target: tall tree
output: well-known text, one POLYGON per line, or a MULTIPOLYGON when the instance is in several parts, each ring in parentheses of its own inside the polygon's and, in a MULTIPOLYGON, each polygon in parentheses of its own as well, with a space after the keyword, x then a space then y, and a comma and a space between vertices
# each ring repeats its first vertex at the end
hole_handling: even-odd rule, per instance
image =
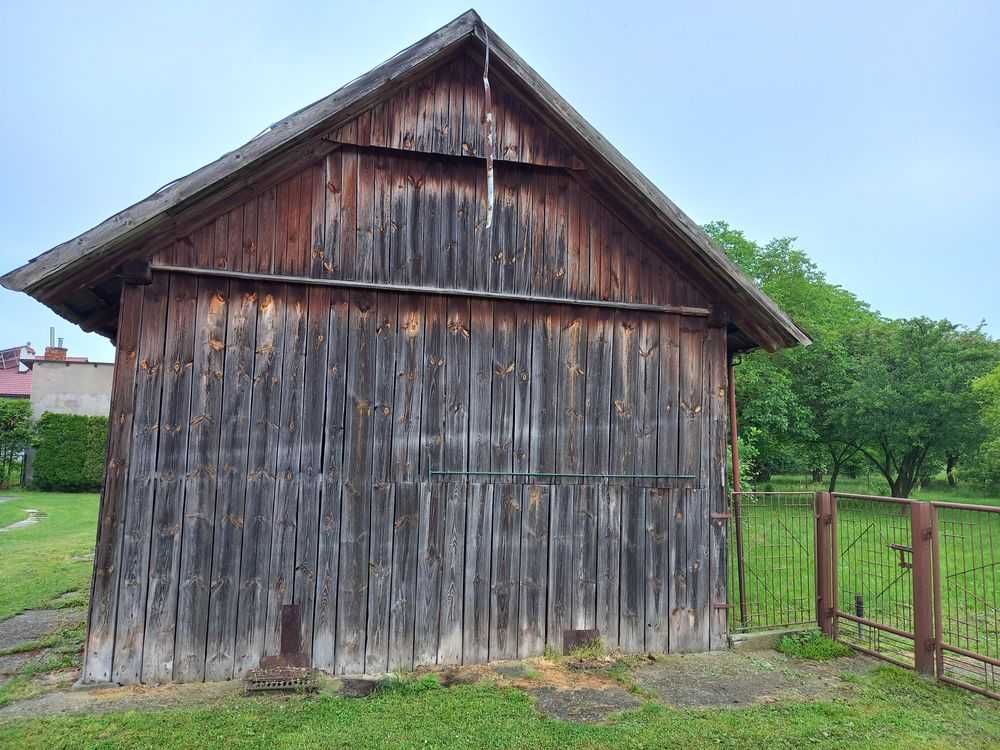
POLYGON ((979 329, 966 329, 946 321, 916 318, 908 320, 879 321, 850 334, 854 357, 846 400, 856 411, 853 426, 854 444, 884 476, 894 497, 908 497, 919 480, 943 465, 949 452, 968 450, 982 435, 979 405, 972 391, 972 382, 997 364, 998 346, 979 329))

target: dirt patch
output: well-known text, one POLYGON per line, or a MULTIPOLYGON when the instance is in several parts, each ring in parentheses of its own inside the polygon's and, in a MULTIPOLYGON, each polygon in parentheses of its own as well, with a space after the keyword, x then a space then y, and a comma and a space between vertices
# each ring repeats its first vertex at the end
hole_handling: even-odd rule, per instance
POLYGON ((635 679, 638 686, 655 699, 674 706, 688 708, 711 707, 738 707, 758 703, 829 698, 845 695, 853 690, 852 685, 840 676, 845 672, 864 672, 873 668, 877 662, 866 657, 855 656, 823 662, 814 662, 792 659, 776 652, 762 652, 746 654, 729 651, 701 654, 665 656, 636 670, 635 679))
POLYGON ((241 680, 228 682, 198 683, 152 687, 137 686, 98 688, 52 692, 33 698, 10 704, 0 709, 0 720, 22 718, 43 715, 86 713, 99 714, 115 711, 141 710, 145 711, 184 707, 200 707, 236 695, 242 695, 243 687, 241 680))
POLYGON ((636 696, 619 687, 587 688, 570 690, 547 687, 541 687, 527 690, 535 699, 538 710, 547 716, 568 721, 589 723, 605 721, 615 713, 625 710, 636 708, 642 704, 642 700, 636 696))
POLYGON ((31 663, 44 661, 49 652, 48 648, 4 655, 0 655, 0 678, 12 676, 16 674, 24 667, 31 663))
POLYGON ((0 622, 0 651, 5 651, 25 643, 37 640, 55 631, 79 625, 86 619, 86 611, 82 609, 41 609, 37 610, 29 610, 0 622))

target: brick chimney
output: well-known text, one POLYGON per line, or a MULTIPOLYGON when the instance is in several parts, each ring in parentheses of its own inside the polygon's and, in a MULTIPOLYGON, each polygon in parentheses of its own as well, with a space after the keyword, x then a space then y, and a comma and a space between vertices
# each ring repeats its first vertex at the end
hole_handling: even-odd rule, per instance
POLYGON ((52 341, 52 345, 46 346, 44 353, 44 360, 61 361, 65 361, 67 356, 67 350, 63 345, 63 338, 58 338, 58 346, 54 345, 56 341, 52 341))
POLYGON ((55 347, 47 346, 44 351, 44 360, 61 361, 65 361, 67 354, 67 349, 63 347, 55 347))

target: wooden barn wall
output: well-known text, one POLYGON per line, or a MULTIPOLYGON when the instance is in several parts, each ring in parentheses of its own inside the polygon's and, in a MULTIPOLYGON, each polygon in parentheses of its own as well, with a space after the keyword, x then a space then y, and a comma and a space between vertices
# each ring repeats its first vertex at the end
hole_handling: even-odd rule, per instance
POLYGON ((482 161, 347 146, 218 217, 215 221, 157 253, 156 263, 308 277, 353 280, 608 301, 707 306, 707 297, 672 269, 666 256, 647 243, 566 171, 498 161, 495 168, 496 196, 493 227, 485 229, 485 170, 482 161), (198 241, 197 234, 212 234, 214 239, 198 241))
MULTIPOLYGON (((281 604, 300 603, 304 641, 315 666, 345 674, 541 654, 546 644, 559 648, 564 628, 598 627, 608 642, 628 650, 694 651, 720 645, 725 636, 725 575, 723 498, 725 332, 703 318, 592 308, 338 289, 154 272, 151 286, 124 288, 111 425, 86 655, 85 680, 121 682, 218 679, 240 676, 278 648, 281 604), (538 477, 527 483, 518 472, 693 475, 692 480, 590 480, 538 477), (437 471, 500 472, 494 475, 442 476, 437 471)), ((205 263, 223 248, 246 246, 215 226, 196 233, 188 250, 205 263)))

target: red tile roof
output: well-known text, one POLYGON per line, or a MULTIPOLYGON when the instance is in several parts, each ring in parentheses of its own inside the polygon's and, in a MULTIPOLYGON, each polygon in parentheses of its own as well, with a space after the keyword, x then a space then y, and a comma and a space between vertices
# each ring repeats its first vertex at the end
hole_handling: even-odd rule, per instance
POLYGON ((32 373, 29 371, 23 373, 12 369, 0 369, 0 397, 30 397, 31 391, 32 373))

